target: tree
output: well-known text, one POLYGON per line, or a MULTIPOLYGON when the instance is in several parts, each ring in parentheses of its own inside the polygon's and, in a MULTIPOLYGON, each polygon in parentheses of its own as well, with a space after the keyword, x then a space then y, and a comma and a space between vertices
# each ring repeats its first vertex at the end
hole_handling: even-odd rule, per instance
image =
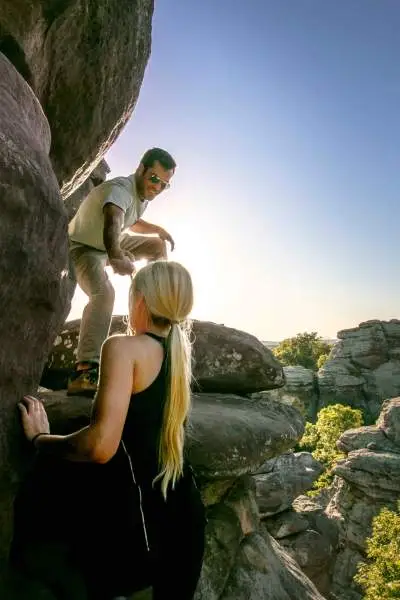
POLYGON ((332 346, 326 342, 315 332, 298 333, 295 337, 285 339, 276 346, 273 351, 278 360, 285 366, 296 365, 300 365, 304 367, 315 371, 319 368, 318 363, 319 358, 324 355, 329 355, 332 346))
MULTIPOLYGON (((330 485, 333 479, 333 469, 337 460, 343 458, 344 454, 339 451, 336 446, 336 442, 344 432, 350 429, 361 427, 363 424, 363 419, 362 412, 358 409, 353 409, 348 406, 337 404, 322 408, 318 415, 317 422, 314 424, 307 422, 304 434, 298 445, 298 450, 311 452, 314 458, 324 464, 326 470, 314 484, 314 490, 319 490, 330 485)), ((312 491, 311 495, 317 493, 312 491)))
POLYGON ((366 542, 368 562, 364 562, 359 565, 355 580, 365 591, 364 600, 388 600, 400 598, 400 501, 397 512, 392 511, 385 507, 373 520, 372 527, 372 535, 366 542))

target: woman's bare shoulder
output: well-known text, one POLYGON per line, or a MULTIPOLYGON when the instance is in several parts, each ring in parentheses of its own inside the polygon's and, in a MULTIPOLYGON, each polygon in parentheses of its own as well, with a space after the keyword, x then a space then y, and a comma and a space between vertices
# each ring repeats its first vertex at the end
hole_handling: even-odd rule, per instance
POLYGON ((144 334, 139 335, 135 336, 127 334, 114 334, 107 338, 103 345, 103 352, 105 351, 108 353, 119 352, 123 350, 138 351, 147 346, 150 338, 144 334))
POLYGON ((131 335, 125 334, 115 334, 108 337, 104 342, 102 348, 102 353, 112 354, 121 352, 130 349, 132 352, 138 345, 138 341, 136 337, 131 335))

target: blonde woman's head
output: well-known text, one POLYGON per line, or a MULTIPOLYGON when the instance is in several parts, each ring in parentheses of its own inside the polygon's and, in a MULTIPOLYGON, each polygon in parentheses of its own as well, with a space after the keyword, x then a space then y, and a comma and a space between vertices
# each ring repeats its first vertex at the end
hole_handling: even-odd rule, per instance
POLYGON ((130 325, 138 334, 152 327, 160 330, 167 329, 173 324, 184 322, 192 310, 193 302, 193 289, 191 277, 187 269, 177 262, 164 260, 148 263, 137 272, 132 280, 129 299, 130 325))

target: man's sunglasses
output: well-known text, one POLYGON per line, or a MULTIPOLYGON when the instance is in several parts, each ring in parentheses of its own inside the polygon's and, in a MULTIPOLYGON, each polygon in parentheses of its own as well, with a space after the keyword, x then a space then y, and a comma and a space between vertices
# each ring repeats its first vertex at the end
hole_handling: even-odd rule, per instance
POLYGON ((170 183, 163 180, 155 174, 153 174, 148 178, 151 183, 156 184, 160 184, 162 190, 168 189, 170 187, 170 183))

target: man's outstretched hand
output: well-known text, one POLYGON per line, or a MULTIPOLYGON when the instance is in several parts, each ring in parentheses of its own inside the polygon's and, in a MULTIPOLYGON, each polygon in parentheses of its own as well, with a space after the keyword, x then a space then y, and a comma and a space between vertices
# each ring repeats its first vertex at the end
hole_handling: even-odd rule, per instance
POLYGON ((130 253, 125 251, 119 255, 114 257, 110 257, 109 260, 110 266, 113 268, 114 272, 120 275, 133 275, 135 272, 134 260, 134 256, 130 253))
POLYGON ((170 242, 171 247, 171 251, 173 251, 175 246, 175 243, 173 238, 172 237, 165 229, 161 228, 160 227, 158 234, 161 240, 170 242))

